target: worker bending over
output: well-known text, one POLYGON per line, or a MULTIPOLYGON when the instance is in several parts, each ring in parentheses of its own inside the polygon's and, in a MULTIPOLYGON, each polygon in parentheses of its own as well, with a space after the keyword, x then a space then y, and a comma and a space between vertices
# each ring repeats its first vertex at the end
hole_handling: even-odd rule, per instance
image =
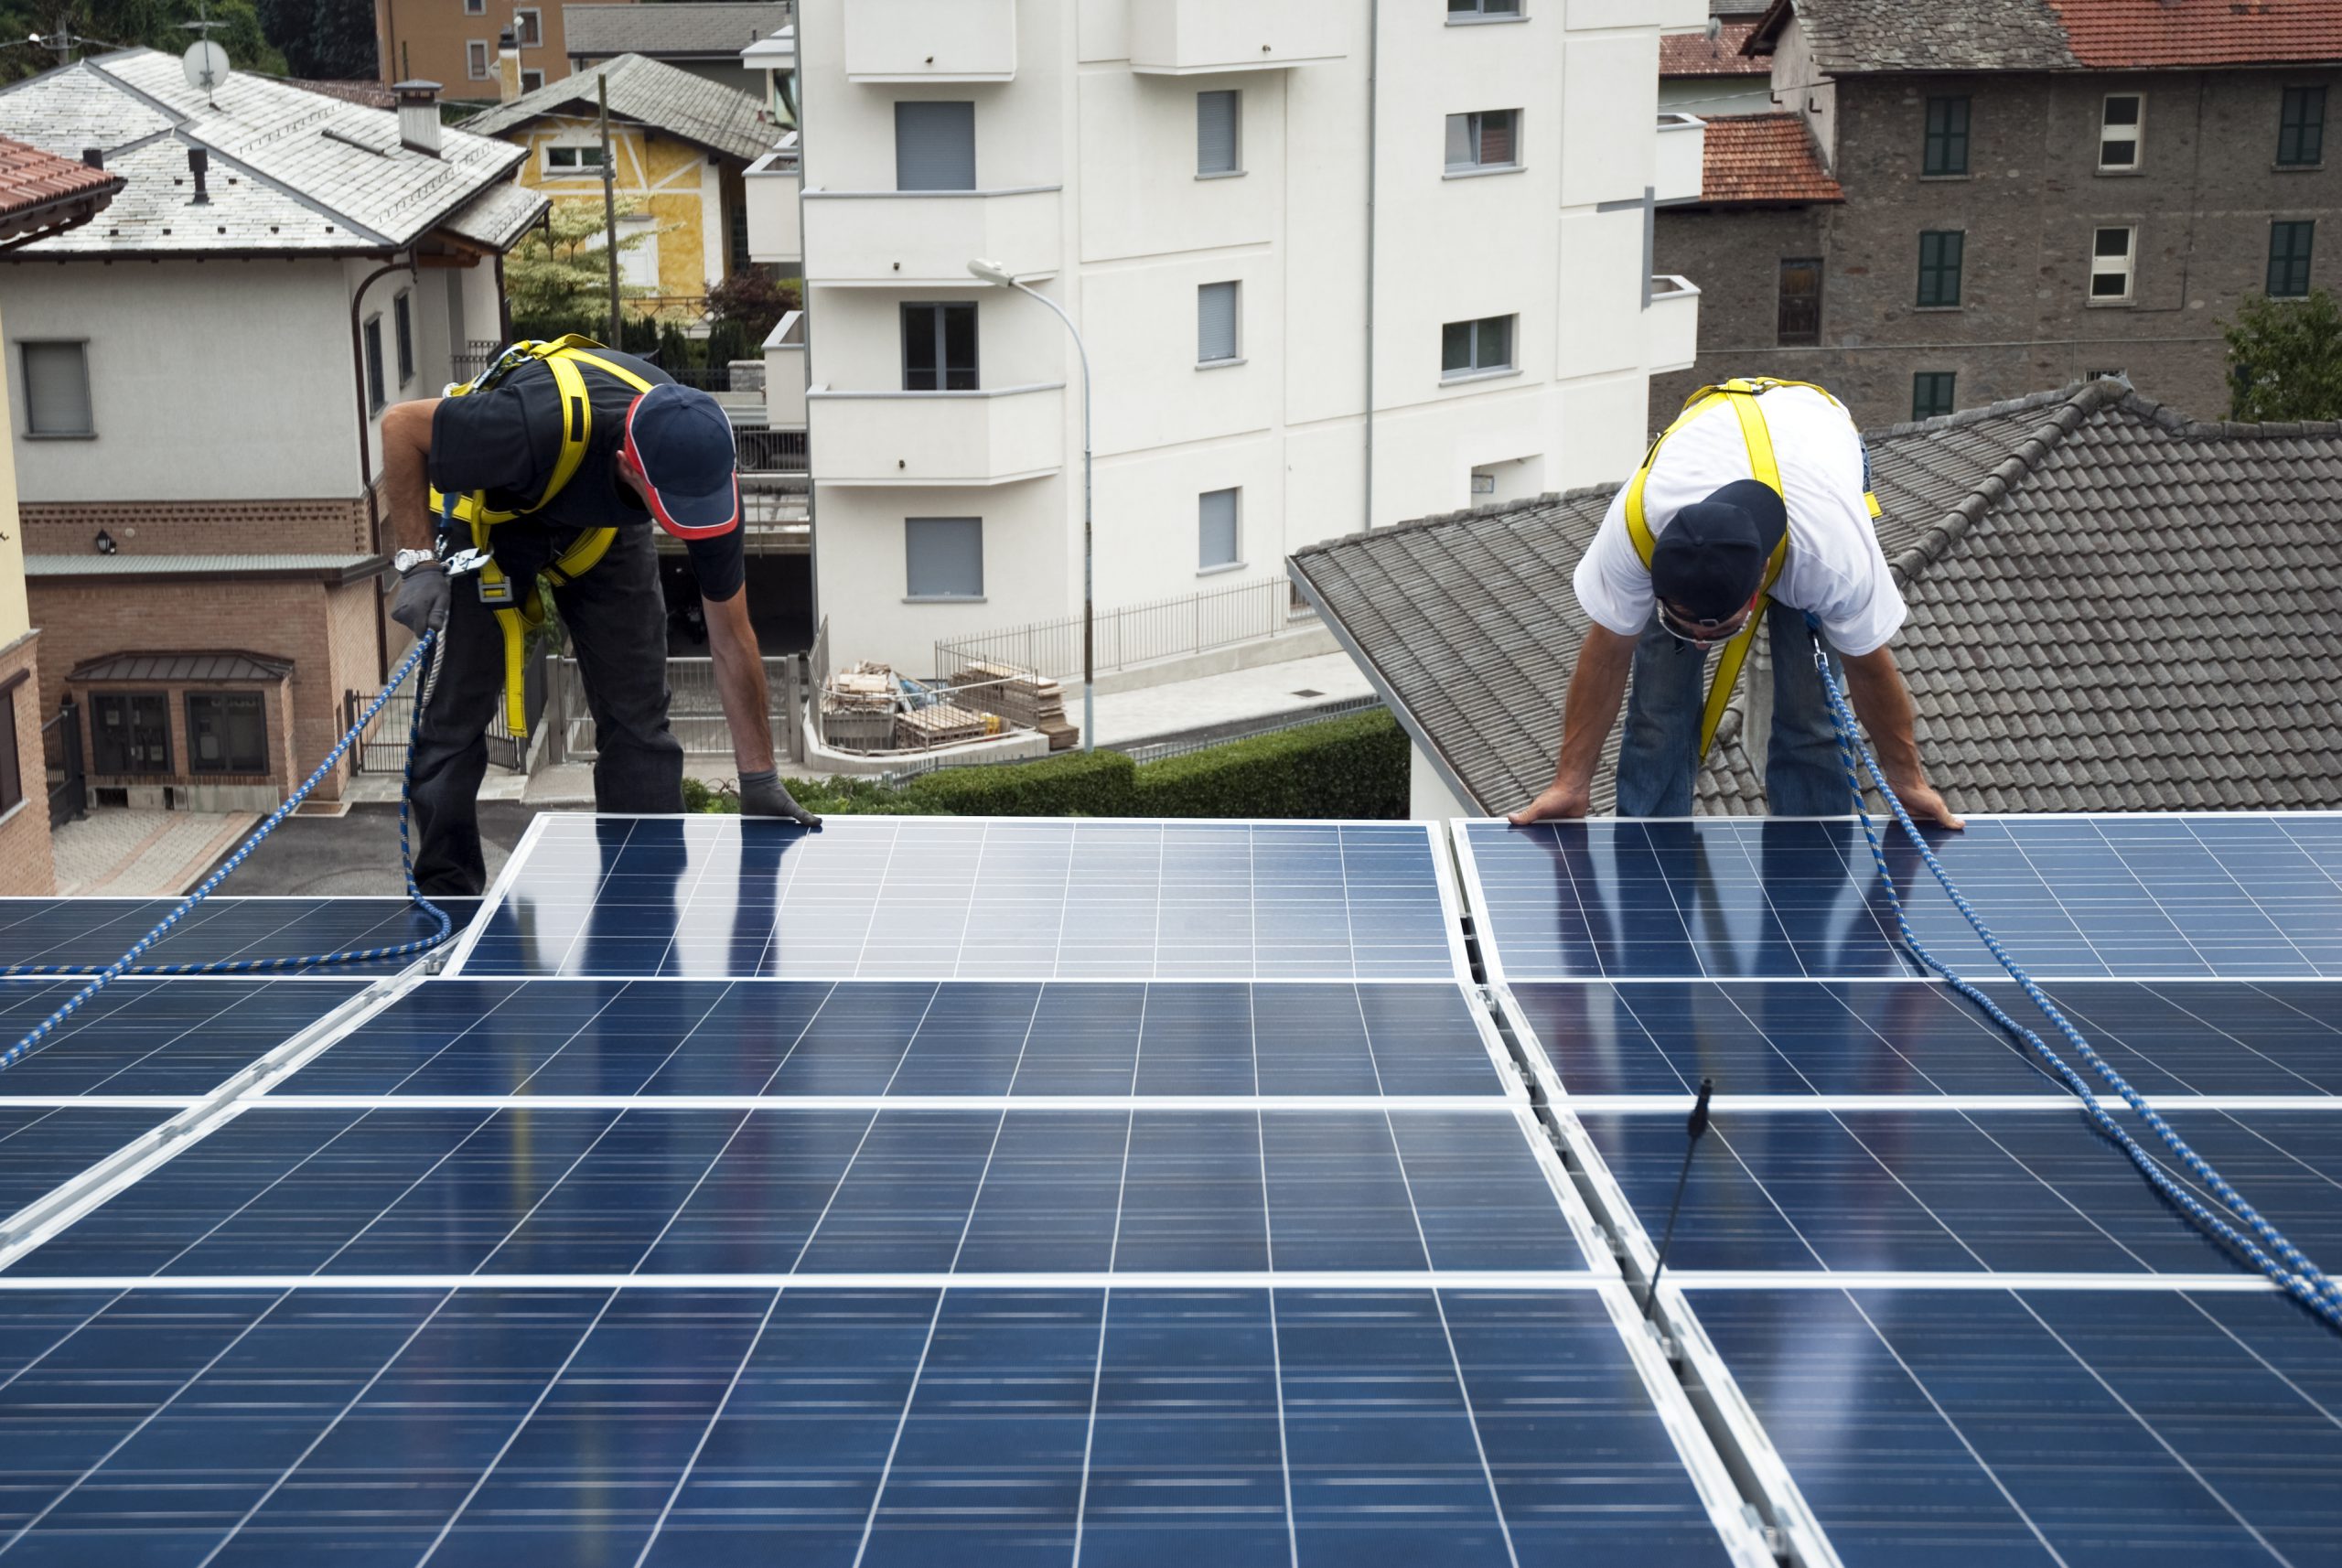
POLYGON ((1612 504, 1573 579, 1577 600, 1591 619, 1568 689, 1555 780, 1509 821, 1517 824, 1586 814, 1596 766, 1632 672, 1631 695, 1617 772, 1617 813, 1631 817, 1690 816, 1695 779, 1761 621, 1770 640, 1774 700, 1765 782, 1769 811, 1788 816, 1844 815, 1850 793, 1807 618, 1817 620, 1891 789, 1917 821, 1963 826, 1925 776, 1914 735, 1914 705, 1886 645, 1907 614, 1875 534, 1865 452, 1850 415, 1828 392, 1810 384, 1749 379, 1696 392, 1612 504), (1711 653, 1719 666, 1702 696, 1711 653))
POLYGON ((414 872, 426 896, 479 894, 486 880, 475 805, 486 765, 485 734, 501 693, 519 730, 523 638, 545 618, 539 583, 548 585, 577 660, 596 731, 596 810, 633 814, 681 812, 682 749, 669 729, 665 611, 651 522, 683 541, 704 603, 714 678, 734 742, 744 812, 819 824, 780 785, 772 751, 767 681, 744 590, 746 570, 732 431, 724 412, 706 393, 680 386, 648 362, 575 337, 509 348, 478 381, 388 410, 383 421, 385 478, 401 574, 392 616, 416 634, 444 628, 445 661, 414 746, 410 801, 418 835, 414 872))

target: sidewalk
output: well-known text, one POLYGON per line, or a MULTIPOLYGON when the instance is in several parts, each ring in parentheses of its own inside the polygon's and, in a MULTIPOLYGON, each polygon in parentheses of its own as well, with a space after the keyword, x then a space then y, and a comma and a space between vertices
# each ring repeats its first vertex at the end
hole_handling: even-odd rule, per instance
POLYGON ((51 834, 58 890, 62 896, 177 897, 188 891, 262 819, 255 813, 220 813, 99 808, 81 821, 59 825, 51 834))
MULTIPOLYGON (((1334 652, 1132 691, 1101 694, 1095 700, 1099 746, 1118 747, 1232 722, 1298 712, 1330 702, 1372 696, 1373 688, 1347 653, 1334 652)), ((1066 682, 1068 717, 1080 723, 1079 679, 1066 682)))

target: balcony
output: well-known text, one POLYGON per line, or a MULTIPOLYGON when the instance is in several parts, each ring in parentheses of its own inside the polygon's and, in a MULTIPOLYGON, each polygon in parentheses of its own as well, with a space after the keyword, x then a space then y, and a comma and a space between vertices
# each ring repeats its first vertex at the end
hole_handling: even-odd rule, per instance
POLYGON ((1062 467, 1066 448, 1064 382, 1050 382, 977 392, 841 392, 820 386, 808 392, 811 450, 817 456, 815 481, 827 486, 923 488, 1001 485, 1046 476, 1062 467))
POLYGON ((1658 115, 1654 178, 1654 199, 1660 206, 1699 201, 1703 187, 1705 123, 1689 113, 1663 113, 1658 115))
POLYGON ((1062 264, 1061 188, 1052 185, 976 191, 806 191, 804 195, 806 275, 816 286, 970 286, 966 264, 973 257, 999 260, 1019 277, 1053 275, 1062 264))
POLYGON ((1651 278, 1649 301, 1644 313, 1650 371, 1655 374, 1692 369, 1698 354, 1699 288, 1681 275, 1661 275, 1651 278))
POLYGON ((1015 78, 1016 63, 1016 9, 1015 0, 853 0, 843 6, 844 72, 851 82, 872 83, 1008 81, 1015 78))
POLYGON ((748 166, 744 174, 748 250, 751 260, 760 263, 800 264, 803 254, 799 201, 801 180, 796 133, 791 132, 775 150, 748 166))
POLYGON ((801 311, 786 312, 762 346, 766 369, 764 380, 766 424, 770 428, 802 430, 806 424, 804 339, 804 317, 801 311))
POLYGON ((1344 6, 1337 0, 1127 0, 1132 69, 1138 74, 1180 75, 1282 69, 1343 58, 1349 50, 1349 31, 1344 6))

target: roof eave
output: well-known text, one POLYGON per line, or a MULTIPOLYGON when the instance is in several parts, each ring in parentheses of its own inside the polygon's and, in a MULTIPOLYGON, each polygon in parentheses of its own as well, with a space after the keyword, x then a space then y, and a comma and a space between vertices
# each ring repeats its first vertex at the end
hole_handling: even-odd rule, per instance
POLYGON ((0 255, 86 225, 109 206, 113 197, 127 182, 116 176, 107 186, 59 197, 0 214, 0 255))

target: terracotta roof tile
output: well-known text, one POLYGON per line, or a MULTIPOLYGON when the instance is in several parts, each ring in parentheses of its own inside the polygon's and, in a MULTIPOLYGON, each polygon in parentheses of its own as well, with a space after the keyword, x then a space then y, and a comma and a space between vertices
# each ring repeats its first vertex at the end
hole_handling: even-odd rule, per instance
POLYGON ((2102 69, 2342 59, 2342 8, 2329 0, 2048 0, 2064 25, 2073 54, 2087 67, 2102 69))
POLYGON ((75 160, 59 156, 20 142, 0 138, 0 217, 63 199, 97 193, 120 186, 121 177, 75 160))
POLYGON ((1779 202, 1832 202, 1844 200, 1844 191, 1824 167, 1799 114, 1790 113, 1715 118, 1706 122, 1702 202, 1708 205, 1779 202))
POLYGON ((1742 48, 1755 30, 1757 18, 1752 16, 1721 22, 1719 35, 1713 40, 1699 33, 1661 36, 1660 75, 1663 78, 1769 74, 1769 60, 1744 55, 1742 48))

